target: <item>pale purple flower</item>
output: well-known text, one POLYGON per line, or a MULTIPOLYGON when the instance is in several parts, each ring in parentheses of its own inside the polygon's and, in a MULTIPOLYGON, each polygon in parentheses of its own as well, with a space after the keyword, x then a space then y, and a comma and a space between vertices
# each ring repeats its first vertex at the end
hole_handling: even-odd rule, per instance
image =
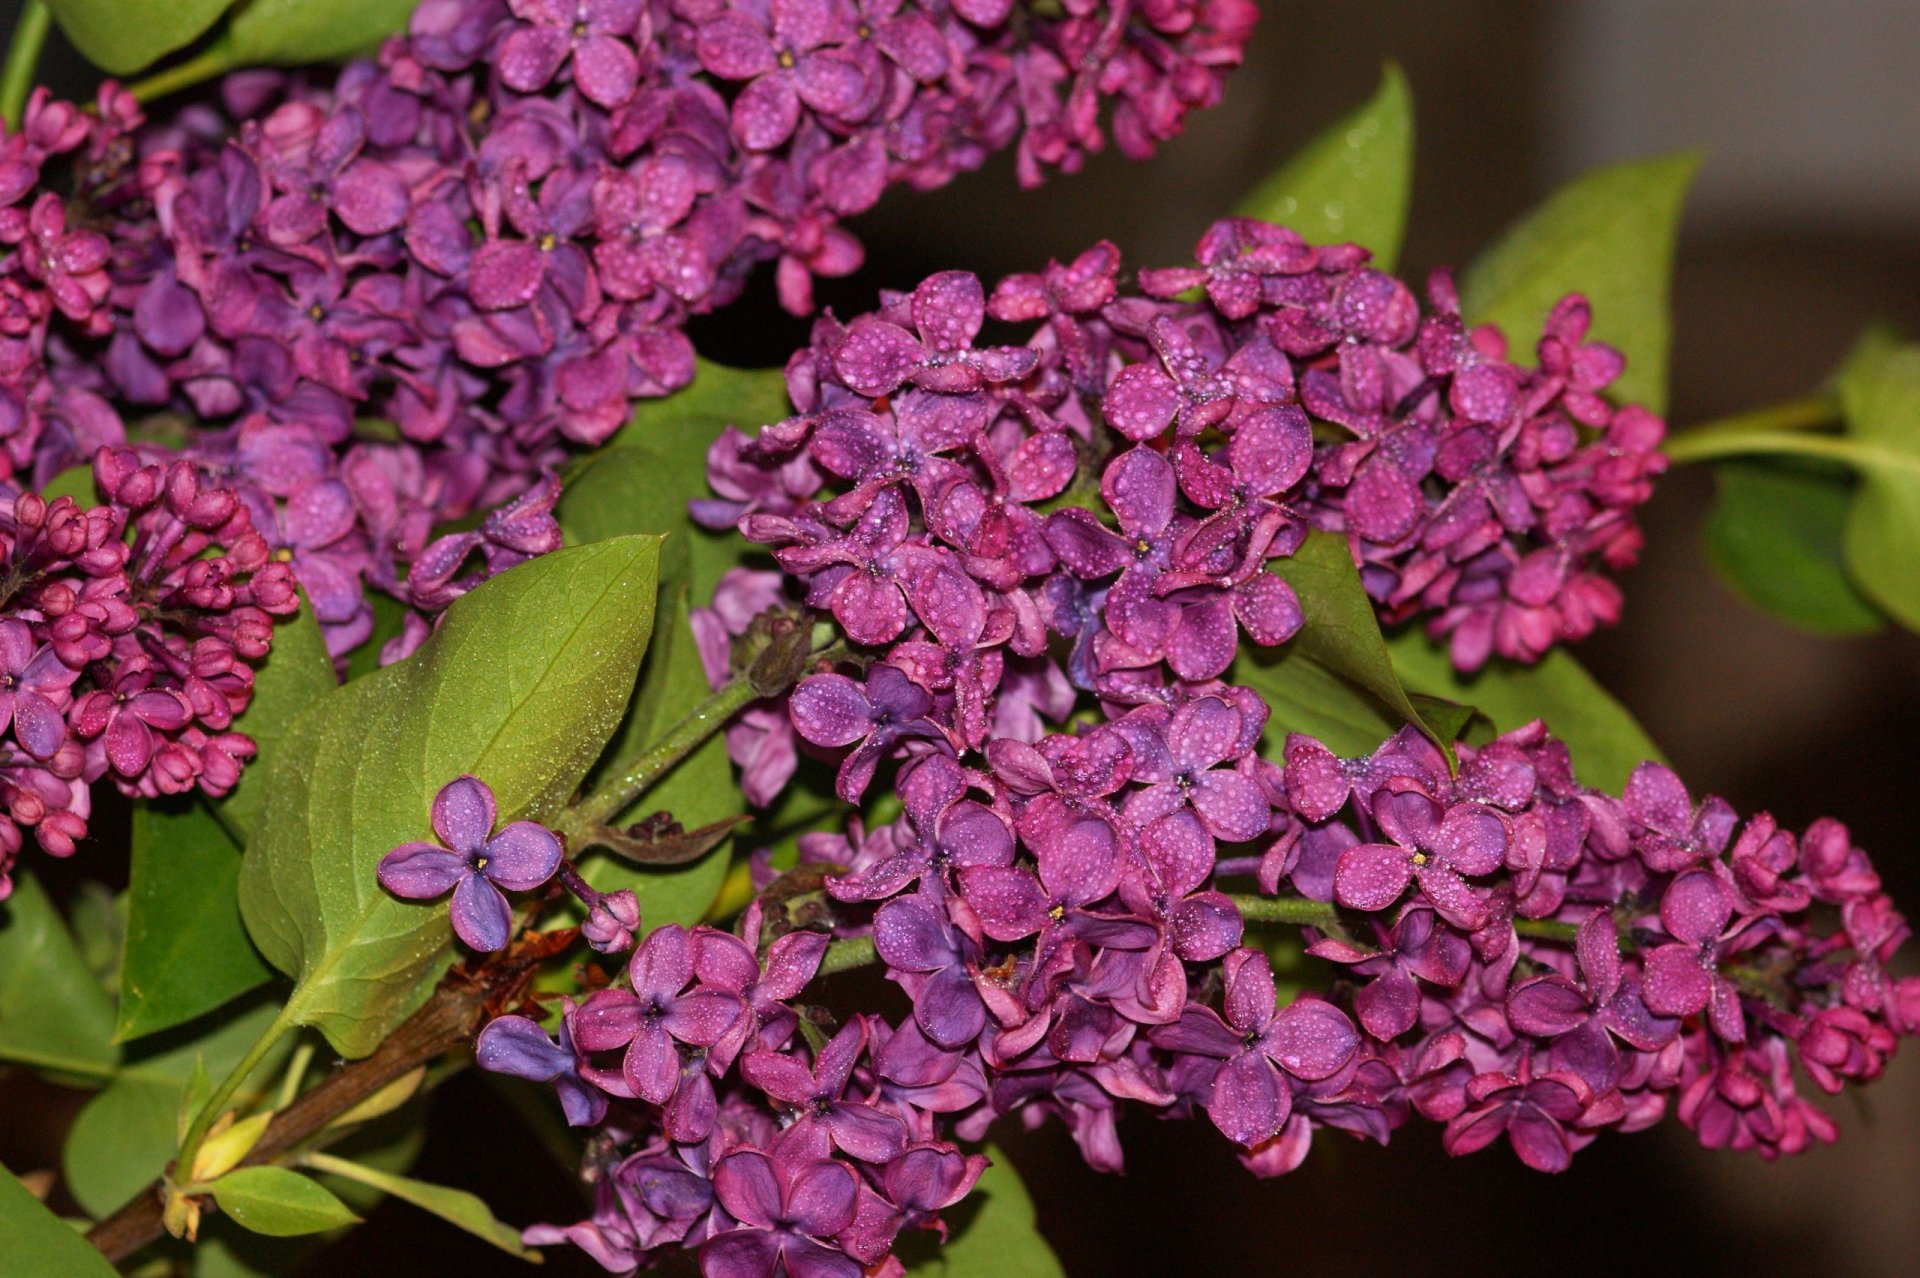
POLYGON ((546 883, 558 870, 563 854, 559 840, 550 830, 532 821, 516 821, 494 832, 497 814, 493 791, 479 779, 465 774, 442 786, 432 803, 431 824, 441 843, 411 842, 396 847, 382 858, 378 872, 380 884, 393 894, 409 900, 434 899, 452 890, 451 923, 462 941, 478 951, 498 951, 510 940, 511 914, 503 891, 529 891, 546 883))

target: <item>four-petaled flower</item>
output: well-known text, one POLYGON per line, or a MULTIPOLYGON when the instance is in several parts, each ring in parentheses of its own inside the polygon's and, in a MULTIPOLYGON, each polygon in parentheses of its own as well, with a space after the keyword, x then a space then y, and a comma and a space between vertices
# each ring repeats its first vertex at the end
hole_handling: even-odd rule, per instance
POLYGON ((474 776, 462 775, 441 788, 432 803, 431 824, 442 843, 412 842, 397 846, 382 859, 378 872, 380 884, 395 895, 412 900, 434 899, 453 891, 450 913, 454 931, 473 949, 490 952, 503 949, 510 938, 511 912, 501 889, 526 892, 547 883, 558 869, 564 852, 555 833, 532 821, 516 821, 494 833, 497 813, 492 789, 474 776))

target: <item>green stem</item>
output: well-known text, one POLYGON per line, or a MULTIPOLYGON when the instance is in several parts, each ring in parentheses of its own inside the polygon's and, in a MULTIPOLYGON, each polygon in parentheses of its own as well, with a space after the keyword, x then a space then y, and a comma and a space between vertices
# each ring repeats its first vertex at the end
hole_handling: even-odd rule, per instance
POLYGON ((128 91, 140 102, 149 102, 221 76, 233 68, 228 42, 223 39, 190 58, 153 74, 129 86, 128 91))
POLYGON ((52 17, 46 0, 27 0, 16 23, 3 65, 0 69, 0 113, 10 131, 18 131, 52 17))
MULTIPOLYGON (((1298 897, 1271 897, 1229 893, 1228 898, 1246 921, 1306 925, 1324 928, 1340 925, 1343 920, 1336 905, 1298 897)), ((1514 925, 1517 934, 1528 937, 1567 942, 1573 941, 1579 930, 1576 924, 1550 920, 1516 919, 1514 925)))
POLYGON ((733 715, 760 696, 745 676, 736 676, 688 713, 661 738, 630 763, 626 770, 574 804, 562 817, 561 829, 569 836, 570 844, 577 848, 593 830, 617 816, 678 763, 720 729, 733 715))
POLYGON ((296 1098, 315 1051, 312 1041, 303 1041, 295 1049, 284 1076, 275 1106, 276 1110, 285 1108, 296 1098))
POLYGON ((1271 897, 1240 894, 1229 894, 1228 899, 1246 921, 1281 923, 1319 926, 1338 925, 1341 921, 1338 910, 1333 904, 1295 897, 1271 897))
POLYGON ((210 1127, 247 1078, 278 1042, 296 1023, 284 1008, 235 1066, 210 1095, 190 1124, 175 1163, 175 1173, 184 1176, 191 1176, 194 1161, 210 1127))
POLYGON ((1813 457, 1842 462, 1859 471, 1879 469, 1920 473, 1920 455, 1902 453, 1851 437, 1792 433, 1783 431, 1718 431, 1703 435, 1687 434, 1668 443, 1663 451, 1670 460, 1682 464, 1728 456, 1751 455, 1781 455, 1813 457))
POLYGON ((872 937, 860 937, 835 941, 828 946, 817 971, 818 975, 828 975, 872 964, 877 961, 877 954, 872 937))

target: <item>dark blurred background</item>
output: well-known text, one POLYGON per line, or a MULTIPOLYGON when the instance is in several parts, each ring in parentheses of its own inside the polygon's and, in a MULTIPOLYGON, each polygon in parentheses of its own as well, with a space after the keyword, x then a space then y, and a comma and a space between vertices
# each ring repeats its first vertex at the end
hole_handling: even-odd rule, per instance
MULTIPOLYGON (((899 192, 857 227, 870 249, 865 271, 822 292, 844 314, 869 308, 876 287, 909 287, 929 271, 964 266, 991 278, 1113 238, 1135 265, 1182 262, 1201 231, 1279 160, 1374 91, 1382 58, 1399 59, 1413 84, 1419 122, 1415 191, 1403 273, 1464 262, 1559 182, 1596 163, 1695 146, 1709 152, 1679 249, 1671 421, 1678 427, 1809 392, 1871 320, 1920 332, 1920 5, 1908 0, 1434 0, 1301 0, 1269 5, 1247 66, 1230 80, 1226 100, 1147 166, 1107 156, 1037 192, 1019 193, 1004 161, 930 196, 899 192)), ((1443 1157, 1432 1125, 1409 1126, 1384 1150, 1324 1133, 1304 1168, 1275 1182, 1250 1180, 1209 1125, 1123 1118, 1129 1170, 1123 1178, 1091 1174, 1058 1127, 1005 1139, 1038 1204, 1040 1223, 1075 1278, 1152 1273, 1250 1275, 1281 1271, 1503 1275, 1651 1272, 1889 1275, 1920 1273, 1920 1057, 1911 1043, 1878 1086, 1832 1103, 1844 1140, 1781 1165, 1700 1150, 1678 1126, 1599 1140, 1556 1179, 1525 1172, 1503 1147, 1461 1161, 1443 1157)), ((1645 516, 1649 551, 1628 579, 1626 621, 1578 652, 1639 715, 1689 784, 1799 827, 1823 813, 1847 820, 1909 912, 1920 911, 1914 812, 1920 803, 1920 645, 1907 635, 1839 641, 1800 634, 1749 607, 1714 579, 1696 541, 1711 484, 1685 468, 1665 479, 1645 516)), ((516 1221, 577 1218, 581 1200, 487 1087, 468 1075, 443 1088, 418 1175, 472 1187, 516 1221)), ((518 1273, 518 1264, 392 1203, 303 1272, 309 1275, 518 1273)), ((83 1098, 13 1077, 0 1104, 0 1157, 19 1171, 54 1164, 63 1114, 83 1098)), ((695 330, 703 352, 735 362, 776 362, 805 337, 764 289, 695 330)), ((556 1249, 546 1273, 599 1272, 575 1254, 556 1249)), ((86 73, 69 61, 61 69, 82 89, 86 73)))

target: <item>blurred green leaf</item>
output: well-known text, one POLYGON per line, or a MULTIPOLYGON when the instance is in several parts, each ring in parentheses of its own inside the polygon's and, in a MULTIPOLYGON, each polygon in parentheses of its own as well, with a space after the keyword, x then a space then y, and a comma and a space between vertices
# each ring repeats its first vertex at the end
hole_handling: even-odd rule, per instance
POLYGON ((50 503, 62 496, 72 497, 81 507, 88 507, 97 504, 99 499, 95 487, 92 466, 84 464, 71 467, 59 473, 39 490, 39 495, 50 503))
POLYGON ((404 901, 383 891, 376 879, 377 863, 393 846, 425 836, 432 798, 447 781, 469 772, 493 787, 501 820, 554 818, 597 756, 627 703, 653 626, 659 538, 624 537, 538 557, 486 582, 451 606, 437 631, 412 658, 340 687, 300 716, 266 767, 263 786, 272 797, 243 863, 240 904, 250 934, 270 961, 297 980, 286 1011, 296 1023, 314 1025, 347 1057, 364 1056, 423 1001, 452 956, 446 903, 404 901))
POLYGON ((1577 776, 1587 785, 1618 795, 1638 763, 1662 758, 1656 746, 1626 708, 1617 701, 1563 648, 1555 648, 1537 665, 1527 666, 1495 660, 1470 677, 1456 672, 1445 650, 1429 641, 1417 628, 1410 628, 1388 640, 1394 664, 1407 688, 1471 705, 1504 734, 1538 718, 1569 748, 1577 776))
MULTIPOLYGON (((110 1214, 160 1174, 179 1146, 179 1113, 192 1093, 207 1091, 206 1076, 225 1077, 273 1020, 278 1006, 263 999, 126 1048, 125 1061, 106 1087, 83 1107, 69 1130, 62 1151, 63 1176, 76 1201, 95 1218, 110 1214)), ((254 1103, 291 1048, 291 1041, 283 1040, 253 1073, 253 1084, 235 1095, 236 1108, 254 1103)))
POLYGON ((356 1223, 360 1220, 337 1197, 316 1182, 284 1168, 273 1166, 252 1166, 233 1171, 213 1182, 210 1188, 216 1202, 235 1221, 252 1232, 278 1237, 316 1233, 356 1223))
POLYGON ((69 1076, 83 1085, 98 1085, 112 1074, 121 1053, 113 1044, 114 1008, 54 906, 34 876, 17 868, 13 872, 13 891, 0 905, 0 1058, 69 1076))
POLYGON ((404 30, 417 0, 244 0, 229 21, 225 35, 230 44, 232 65, 243 66, 265 63, 286 65, 330 61, 373 50, 386 36, 404 30))
POLYGON ((1414 130, 1413 102, 1405 76, 1395 62, 1385 64, 1380 86, 1369 102, 1331 127, 1265 180, 1239 206, 1236 213, 1288 226, 1313 244, 1355 242, 1373 251, 1374 265, 1389 273, 1395 268, 1404 233, 1412 181, 1414 130))
POLYGON ((240 916, 238 890, 242 861, 241 850, 200 796, 134 805, 128 925, 122 963, 116 1037, 124 1041, 182 1024, 266 982, 273 974, 248 938, 240 916))
POLYGON ((1845 534, 1846 561, 1861 590, 1908 629, 1920 629, 1920 345, 1899 345, 1882 340, 1865 342, 1840 373, 1839 389, 1850 454, 1861 474, 1861 486, 1849 513, 1845 534))
POLYGON ((1550 310, 1566 293, 1582 292, 1593 306, 1592 338, 1609 343, 1627 356, 1627 369, 1610 390, 1622 401, 1644 404, 1657 414, 1666 410, 1670 337, 1670 283, 1684 200, 1701 159, 1688 153, 1626 163, 1591 172, 1567 184, 1510 230, 1472 266, 1461 282, 1461 304, 1468 323, 1500 325, 1516 354, 1526 359, 1550 310))
POLYGON ((6 1272, 27 1278, 33 1275, 63 1278, 117 1278, 115 1269, 80 1233, 45 1206, 8 1171, 0 1167, 0 1240, 4 1240, 6 1272))
POLYGON ((1065 1270, 1036 1226, 1033 1202, 1019 1175, 1001 1150, 989 1144, 984 1151, 992 1161, 972 1192, 947 1214, 951 1234, 943 1246, 930 1233, 902 1234, 900 1253, 911 1278, 1065 1278, 1065 1270))
POLYGON ((1753 604, 1807 630, 1838 635, 1868 634, 1885 628, 1888 619, 1865 598, 1847 574, 1844 545, 1846 521, 1858 484, 1844 467, 1811 459, 1739 458, 1717 462, 1713 468, 1717 496, 1702 531, 1709 560, 1727 582, 1753 604))
POLYGON ((112 75, 125 76, 190 43, 212 26, 232 0, 46 0, 52 13, 73 46, 90 62, 112 75))

